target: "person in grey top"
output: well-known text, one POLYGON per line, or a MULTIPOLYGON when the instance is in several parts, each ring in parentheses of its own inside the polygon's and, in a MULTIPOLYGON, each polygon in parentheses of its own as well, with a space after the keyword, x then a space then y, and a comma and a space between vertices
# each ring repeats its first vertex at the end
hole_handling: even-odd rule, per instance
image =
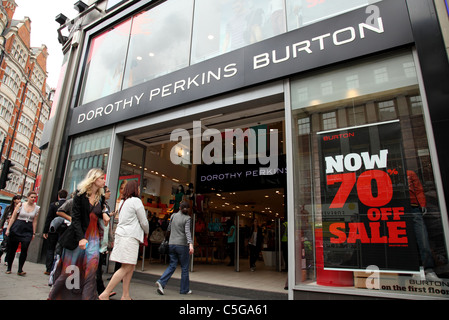
POLYGON ((180 210, 172 215, 170 221, 167 231, 170 233, 169 238, 169 250, 170 264, 157 282, 156 280, 157 292, 162 295, 164 294, 164 289, 177 267, 179 261, 181 265, 181 275, 180 294, 190 294, 192 293, 189 287, 189 265, 190 255, 194 254, 194 249, 191 231, 191 218, 188 214, 189 208, 189 202, 183 201, 180 205, 180 210))

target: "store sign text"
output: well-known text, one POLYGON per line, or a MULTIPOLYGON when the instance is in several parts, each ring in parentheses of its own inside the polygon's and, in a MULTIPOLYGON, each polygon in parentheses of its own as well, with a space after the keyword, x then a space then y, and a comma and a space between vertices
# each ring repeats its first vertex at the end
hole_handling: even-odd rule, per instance
MULTIPOLYGON (((384 33, 383 19, 380 16, 377 20, 377 25, 373 25, 366 23, 360 23, 358 27, 358 31, 352 26, 335 31, 333 34, 329 33, 307 40, 301 41, 285 47, 285 52, 279 52, 276 50, 272 50, 272 53, 268 52, 255 56, 253 60, 253 66, 254 70, 266 67, 271 64, 276 64, 288 61, 289 60, 298 58, 299 53, 303 52, 307 54, 313 54, 314 52, 311 48, 314 42, 318 42, 320 51, 326 50, 328 45, 341 46, 356 41, 357 38, 364 39, 365 37, 365 29, 370 30, 379 34, 384 33)), ((370 17, 366 20, 369 21, 370 17)))
POLYGON ((336 222, 329 225, 329 230, 332 235, 331 243, 338 244, 348 243, 352 244, 358 241, 362 243, 383 243, 393 245, 406 245, 408 241, 406 229, 406 222, 401 220, 404 215, 404 207, 392 207, 388 206, 393 197, 393 186, 391 178, 387 172, 379 169, 387 169, 388 150, 380 150, 379 154, 371 155, 366 151, 359 154, 352 153, 345 156, 341 155, 325 158, 327 181, 327 185, 331 186, 340 183, 338 190, 329 208, 342 208, 355 186, 359 201, 368 207, 367 216, 370 221, 367 225, 359 222, 336 222), (388 234, 381 236, 381 229, 384 225, 380 222, 385 222, 388 234), (357 177, 355 171, 360 170, 363 165, 367 170, 363 172, 357 177), (378 189, 373 193, 373 181, 378 189), (346 170, 350 173, 342 173, 346 170), (341 173, 332 174, 336 171, 341 173))

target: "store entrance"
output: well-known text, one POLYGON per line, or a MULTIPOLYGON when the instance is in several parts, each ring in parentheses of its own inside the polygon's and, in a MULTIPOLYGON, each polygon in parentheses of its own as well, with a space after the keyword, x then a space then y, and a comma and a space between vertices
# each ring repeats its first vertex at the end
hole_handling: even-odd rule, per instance
POLYGON ((137 270, 161 275, 168 263, 168 257, 159 255, 157 248, 167 227, 170 215, 178 210, 180 201, 190 202, 195 246, 195 253, 191 262, 191 281, 201 274, 199 281, 217 284, 217 278, 222 278, 224 285, 241 285, 240 275, 250 273, 273 281, 273 274, 280 279, 275 283, 276 289, 283 289, 285 281, 287 264, 281 249, 285 218, 287 213, 284 103, 278 103, 244 111, 205 117, 195 122, 159 129, 150 129, 146 132, 126 137, 123 149, 119 178, 117 199, 120 199, 120 189, 129 179, 136 179, 140 182, 142 200, 148 215, 150 226, 149 246, 141 249, 141 258, 137 270), (250 246, 254 221, 258 224, 255 250, 250 246), (176 140, 172 136, 177 132, 184 134, 176 140), (200 145, 201 150, 195 150, 200 145), (210 274, 210 280, 205 276, 210 274), (250 259, 253 252, 254 258, 250 259))

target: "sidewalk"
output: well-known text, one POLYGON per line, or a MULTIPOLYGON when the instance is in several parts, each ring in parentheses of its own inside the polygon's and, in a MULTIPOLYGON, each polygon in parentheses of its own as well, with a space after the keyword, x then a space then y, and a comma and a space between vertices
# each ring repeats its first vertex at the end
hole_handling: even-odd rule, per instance
MULTIPOLYGON (((179 294, 179 279, 172 278, 165 290, 165 296, 159 295, 156 291, 155 281, 159 278, 157 276, 138 272, 134 272, 130 290, 133 300, 248 300, 252 299, 265 300, 286 300, 288 295, 270 292, 258 291, 213 285, 191 281, 190 288, 194 293, 190 295, 183 295, 179 294)), ((48 276, 44 274, 45 266, 41 264, 34 263, 27 261, 23 269, 28 273, 24 276, 17 276, 17 258, 14 263, 11 274, 5 274, 6 268, 3 257, 0 267, 0 300, 46 300, 51 289, 48 285, 48 276)), ((115 289, 118 294, 110 299, 112 300, 119 300, 121 296, 122 285, 120 283, 115 289)), ((106 286, 108 281, 106 280, 112 274, 104 274, 103 278, 106 286)))

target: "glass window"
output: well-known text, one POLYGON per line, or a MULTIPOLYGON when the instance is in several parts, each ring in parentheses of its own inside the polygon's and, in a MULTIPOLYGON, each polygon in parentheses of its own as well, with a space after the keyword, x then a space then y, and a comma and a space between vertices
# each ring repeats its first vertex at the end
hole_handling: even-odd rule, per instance
POLYGON ((108 129, 103 131, 89 134, 75 138, 71 143, 71 151, 68 160, 67 171, 65 175, 64 188, 70 192, 68 193, 75 191, 78 185, 84 178, 90 169, 95 168, 99 168, 106 172, 107 166, 107 159, 109 152, 112 130, 108 129), (108 141, 107 145, 100 147, 96 142, 106 139, 108 141), (96 148, 86 147, 86 141, 92 142, 91 146, 97 146, 96 148), (97 157, 102 156, 102 161, 93 161, 97 157))
POLYGON ((286 0, 287 16, 288 30, 290 31, 310 24, 324 20, 343 13, 357 9, 361 7, 381 1, 382 0, 286 0))
POLYGON ((129 40, 129 36, 131 23, 131 18, 99 35, 92 39, 86 63, 85 73, 82 90, 82 98, 81 105, 114 93, 120 91, 122 82, 126 54, 129 40))
POLYGON ((420 92, 416 72, 413 77, 410 70, 415 70, 413 55, 406 51, 373 58, 318 72, 291 81, 294 167, 295 252, 302 254, 295 256, 296 271, 295 280, 297 285, 342 287, 368 291, 447 297, 449 281, 445 269, 449 263, 444 228, 447 217, 442 215, 422 109, 424 105, 420 92), (343 79, 344 75, 360 79, 358 88, 354 89, 333 79, 343 79), (333 86, 331 95, 321 87, 322 82, 333 86))
POLYGON ((195 10, 192 52, 192 64, 200 62, 209 58, 214 57, 226 52, 238 49, 251 44, 280 34, 286 31, 285 15, 284 4, 284 0, 219 0, 215 1, 205 0, 197 0, 195 3, 195 10))
POLYGON ((125 78, 123 88, 127 88, 144 82, 185 67, 189 65, 189 60, 191 36, 192 22, 193 0, 171 0, 151 9, 140 13, 133 18, 130 44, 125 73, 125 78))

